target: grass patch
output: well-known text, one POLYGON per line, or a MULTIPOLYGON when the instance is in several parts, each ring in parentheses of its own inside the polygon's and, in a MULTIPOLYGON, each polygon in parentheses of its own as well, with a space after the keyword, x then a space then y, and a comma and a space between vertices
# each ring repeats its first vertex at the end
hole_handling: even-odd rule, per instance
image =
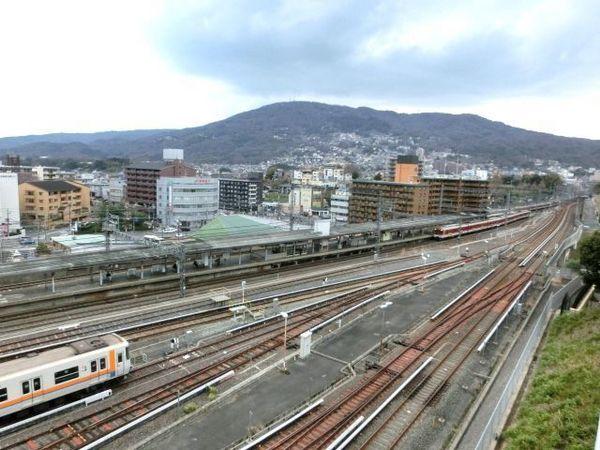
POLYGON ((194 402, 189 402, 183 406, 183 411, 185 414, 189 414, 197 410, 198 409, 198 405, 194 402))
POLYGON ((600 308, 588 308, 578 314, 565 314, 551 322, 548 338, 541 352, 539 364, 528 392, 519 407, 516 419, 513 424, 503 435, 508 449, 593 449, 600 410, 600 308))

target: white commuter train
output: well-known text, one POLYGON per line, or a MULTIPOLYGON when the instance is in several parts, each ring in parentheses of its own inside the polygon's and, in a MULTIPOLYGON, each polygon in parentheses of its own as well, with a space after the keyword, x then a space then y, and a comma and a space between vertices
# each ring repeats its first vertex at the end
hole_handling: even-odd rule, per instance
POLYGON ((128 341, 114 333, 80 340, 58 348, 45 351, 30 357, 25 357, 0 363, 0 418, 5 416, 66 395, 128 374, 131 369, 128 341))

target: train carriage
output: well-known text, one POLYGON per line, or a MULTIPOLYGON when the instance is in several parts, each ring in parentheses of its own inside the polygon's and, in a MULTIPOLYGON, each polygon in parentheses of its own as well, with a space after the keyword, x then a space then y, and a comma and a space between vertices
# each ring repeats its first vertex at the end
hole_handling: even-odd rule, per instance
POLYGON ((0 418, 31 407, 126 375, 131 369, 129 350, 129 343, 123 338, 115 334, 101 336, 80 340, 58 348, 45 351, 30 357, 25 357, 0 363, 0 418))
POLYGON ((461 224, 452 224, 439 227, 434 231, 434 238, 439 239, 447 239, 462 235, 487 230, 520 220, 528 218, 530 215, 530 211, 522 211, 502 216, 496 217, 486 220, 461 224))

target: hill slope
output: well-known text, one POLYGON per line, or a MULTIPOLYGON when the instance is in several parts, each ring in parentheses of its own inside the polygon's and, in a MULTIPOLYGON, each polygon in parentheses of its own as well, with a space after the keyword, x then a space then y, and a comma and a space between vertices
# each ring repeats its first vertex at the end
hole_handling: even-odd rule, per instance
POLYGON ((412 146, 423 146, 426 150, 451 149, 484 160, 517 164, 533 158, 554 159, 566 163, 587 166, 595 165, 600 157, 600 141, 563 137, 516 128, 469 114, 455 115, 439 113, 402 114, 389 111, 380 111, 363 107, 357 108, 309 102, 288 102, 272 104, 203 126, 178 130, 148 130, 83 134, 59 134, 0 139, 0 153, 14 152, 28 156, 68 156, 76 158, 91 158, 117 156, 133 159, 148 159, 159 158, 162 148, 185 148, 187 159, 197 162, 230 163, 254 163, 278 158, 307 145, 327 153, 335 134, 354 133, 360 137, 379 136, 393 138, 394 142, 412 146))

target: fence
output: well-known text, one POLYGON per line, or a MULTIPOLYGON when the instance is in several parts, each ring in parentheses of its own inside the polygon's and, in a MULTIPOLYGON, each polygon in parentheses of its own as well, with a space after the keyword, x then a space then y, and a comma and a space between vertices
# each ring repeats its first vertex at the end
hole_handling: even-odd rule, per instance
POLYGON ((534 354, 543 336, 544 332, 553 312, 560 308, 564 296, 572 293, 581 287, 581 278, 575 278, 555 293, 551 294, 547 301, 541 306, 542 310, 536 320, 534 325, 513 369, 505 383, 505 387, 500 396, 485 426, 482 430, 474 450, 486 450, 494 447, 497 439, 503 428, 513 403, 520 389, 534 354))

